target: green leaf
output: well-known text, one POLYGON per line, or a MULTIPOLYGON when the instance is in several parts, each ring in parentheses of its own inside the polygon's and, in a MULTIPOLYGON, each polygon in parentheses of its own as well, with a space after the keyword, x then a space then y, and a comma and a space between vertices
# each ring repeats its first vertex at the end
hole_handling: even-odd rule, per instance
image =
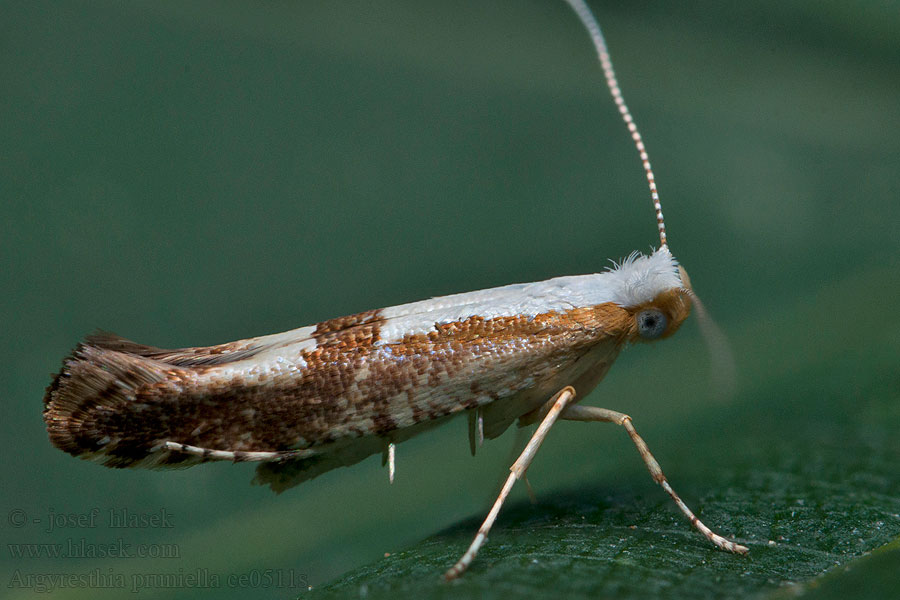
POLYGON ((802 597, 811 600, 841 600, 848 597, 863 598, 888 598, 896 595, 900 585, 900 537, 892 542, 833 571, 804 585, 787 590, 782 590, 772 595, 772 600, 802 597))

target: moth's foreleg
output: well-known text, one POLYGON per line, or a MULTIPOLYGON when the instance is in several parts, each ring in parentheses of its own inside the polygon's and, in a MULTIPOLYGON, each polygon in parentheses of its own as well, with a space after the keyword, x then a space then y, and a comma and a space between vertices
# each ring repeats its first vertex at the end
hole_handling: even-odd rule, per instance
POLYGON ((467 569, 475 557, 497 517, 501 507, 516 481, 524 476, 538 449, 552 426, 560 415, 575 397, 575 389, 567 386, 558 392, 551 401, 552 405, 550 409, 518 458, 510 468, 510 473, 499 495, 486 518, 479 529, 472 543, 457 563, 444 574, 444 578, 449 581, 458 577, 467 569))
POLYGON ((644 440, 638 435, 632 423, 631 417, 625 414, 610 410, 601 408, 574 405, 566 407, 561 416, 564 420, 608 422, 623 426, 636 446, 652 477, 668 493, 694 526, 710 541, 719 548, 743 555, 748 554, 749 549, 717 534, 700 521, 681 499, 668 482, 659 464, 653 456, 644 440))

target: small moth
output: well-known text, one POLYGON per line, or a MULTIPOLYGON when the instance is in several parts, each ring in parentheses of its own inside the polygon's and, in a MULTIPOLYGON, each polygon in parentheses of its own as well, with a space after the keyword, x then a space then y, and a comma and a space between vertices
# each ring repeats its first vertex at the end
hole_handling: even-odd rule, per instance
POLYGON ((599 383, 625 345, 672 336, 697 302, 686 273, 670 252, 654 177, 642 140, 620 92, 601 30, 584 1, 567 0, 587 29, 596 48, 607 85, 639 151, 653 199, 661 246, 647 257, 636 252, 609 271, 440 297, 338 318, 285 332, 213 346, 168 350, 142 345, 105 333, 91 335, 75 348, 45 392, 43 415, 52 444, 70 454, 111 467, 182 467, 215 460, 259 462, 255 480, 279 492, 333 469, 382 452, 393 480, 396 445, 461 413, 468 414, 471 450, 485 438, 496 438, 512 424, 540 423, 510 472, 500 494, 468 550, 444 575, 448 580, 460 576, 472 562, 515 482, 522 478, 548 432, 558 419, 609 422, 622 426, 631 437, 650 472, 697 529, 717 547, 744 555, 748 549, 711 531, 693 514, 671 487, 626 413, 575 404, 599 383))

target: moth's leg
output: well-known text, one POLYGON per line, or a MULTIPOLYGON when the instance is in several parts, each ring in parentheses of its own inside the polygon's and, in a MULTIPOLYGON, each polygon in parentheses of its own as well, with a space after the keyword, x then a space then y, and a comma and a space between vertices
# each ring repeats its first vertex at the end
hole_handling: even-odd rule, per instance
POLYGON ((486 518, 479 529, 471 545, 455 565, 448 570, 444 575, 445 580, 451 580, 460 576, 470 565, 484 541, 496 518, 502 505, 512 488, 516 480, 522 478, 551 427, 566 407, 575 397, 575 389, 567 386, 558 392, 554 397, 552 406, 529 441, 522 453, 510 468, 510 473, 499 495, 486 518))
POLYGON ((230 460, 236 462, 269 461, 296 457, 299 453, 295 451, 233 451, 215 450, 170 441, 166 441, 160 446, 164 449, 199 456, 205 459, 214 460, 230 460))
POLYGON ((471 455, 475 456, 477 447, 483 446, 484 438, 484 421, 482 408, 480 406, 472 409, 468 413, 469 442, 471 455))
MULTIPOLYGON (((532 434, 521 425, 515 429, 513 440, 509 450, 507 462, 514 462, 524 449, 532 434)), ((537 500, 534 492, 526 473, 522 478, 532 504, 536 504, 537 500)), ((551 407, 555 396, 548 402, 547 410, 551 407)), ((545 417, 547 411, 543 412, 545 417)))
POLYGON ((526 488, 531 504, 537 504, 537 499, 526 473, 523 477, 526 488))
POLYGON ((395 443, 390 443, 388 447, 388 457, 389 479, 389 483, 393 484, 395 473, 395 443))
POLYGON ((389 483, 393 484, 395 473, 395 444, 391 442, 387 442, 383 447, 382 456, 382 468, 386 464, 388 465, 389 477, 389 483))
POLYGON ((560 418, 567 420, 608 422, 623 426, 636 446, 652 477, 672 498, 680 509, 697 529, 710 541, 719 548, 743 555, 748 554, 749 549, 717 534, 700 521, 681 499, 668 482, 658 463, 651 453, 646 443, 637 433, 632 423, 631 417, 625 414, 610 410, 601 408, 574 405, 566 407, 560 418))

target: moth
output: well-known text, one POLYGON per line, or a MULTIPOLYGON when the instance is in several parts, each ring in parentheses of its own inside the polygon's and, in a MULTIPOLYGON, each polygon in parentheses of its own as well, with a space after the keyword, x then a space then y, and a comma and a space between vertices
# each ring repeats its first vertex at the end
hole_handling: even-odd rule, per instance
POLYGON ((511 470, 500 494, 468 550, 444 575, 448 580, 460 576, 476 556, 514 483, 522 478, 548 432, 557 420, 612 422, 625 428, 651 473, 696 528, 717 547, 744 555, 748 549, 711 531, 681 502, 626 413, 576 404, 599 383, 625 346, 666 338, 676 332, 698 301, 686 273, 670 251, 655 181, 641 136, 622 97, 599 25, 582 0, 567 0, 591 35, 611 94, 640 153, 654 204, 661 246, 647 256, 635 253, 605 272, 444 296, 338 318, 285 332, 211 346, 169 350, 138 344, 108 333, 92 334, 75 348, 45 392, 43 415, 52 444, 72 455, 111 467, 183 467, 210 461, 259 462, 254 481, 280 492, 336 467, 351 465, 371 455, 382 454, 394 479, 395 445, 463 413, 468 415, 471 450, 485 438, 496 438, 514 423, 539 425, 511 470))

